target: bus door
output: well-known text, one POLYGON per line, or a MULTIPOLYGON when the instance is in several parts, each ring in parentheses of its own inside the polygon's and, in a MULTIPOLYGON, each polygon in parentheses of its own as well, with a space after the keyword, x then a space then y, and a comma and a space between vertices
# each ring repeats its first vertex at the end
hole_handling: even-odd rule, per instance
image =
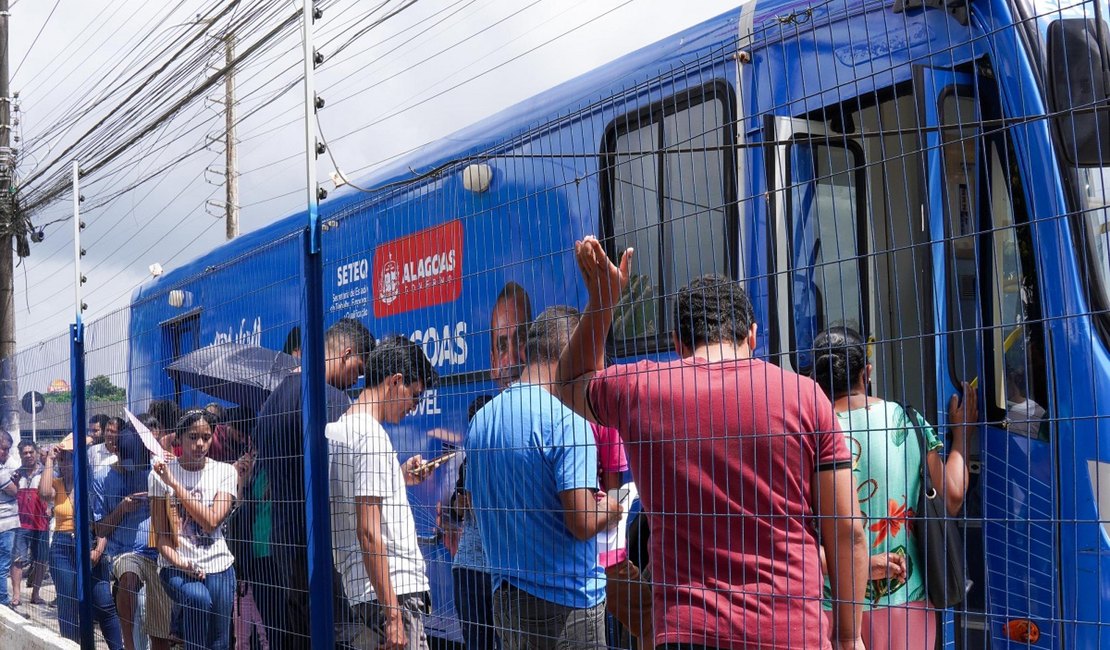
POLYGON ((970 585, 965 601, 954 612, 954 627, 946 626, 959 648, 1002 648, 1019 645, 1006 636, 1005 625, 1015 619, 1032 619, 1040 629, 1042 645, 1053 645, 1053 614, 1058 592, 1054 567, 1058 552, 1053 526, 1054 465, 1042 423, 1045 413, 1043 349, 1036 282, 1023 185, 1006 129, 983 129, 984 111, 998 113, 996 96, 990 83, 972 74, 918 66, 914 74, 926 178, 921 209, 930 233, 936 361, 937 424, 945 431, 948 400, 965 380, 978 392, 982 426, 968 440, 969 485, 961 520, 970 585))
POLYGON ((824 122, 772 116, 765 127, 772 142, 775 159, 769 180, 774 192, 772 267, 775 271, 771 290, 777 319, 771 349, 779 366, 807 373, 812 363, 812 344, 816 335, 825 328, 845 325, 868 337, 870 312, 867 263, 866 179, 863 148, 855 137, 836 133, 824 122))

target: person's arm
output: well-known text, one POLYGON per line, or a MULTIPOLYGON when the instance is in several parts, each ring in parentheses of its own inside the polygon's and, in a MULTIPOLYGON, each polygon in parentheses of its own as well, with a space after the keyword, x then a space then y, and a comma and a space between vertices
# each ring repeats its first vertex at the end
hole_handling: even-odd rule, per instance
POLYGON ((601 488, 606 491, 619 488, 623 485, 623 472, 615 471, 602 471, 600 475, 600 480, 601 488))
POLYGON ((18 486, 13 479, 11 474, 7 473, 6 469, 0 469, 0 490, 1 491, 9 496, 14 497, 18 495, 18 486))
POLYGON ((559 497, 563 507, 563 521, 574 537, 582 541, 590 539, 619 521, 621 516, 620 504, 606 494, 583 488, 561 491, 559 497))
POLYGON ((605 344, 613 318, 613 310, 628 284, 633 251, 630 247, 622 255, 619 268, 611 263, 599 241, 591 235, 575 245, 575 255, 588 292, 588 301, 581 318, 559 360, 555 385, 561 400, 577 413, 593 422, 596 418, 588 399, 587 389, 591 378, 605 367, 605 344))
POLYGON ((201 499, 192 495, 174 477, 164 462, 155 462, 154 471, 162 480, 181 504, 189 516, 201 527, 203 531, 210 534, 216 531, 230 512, 234 499, 234 494, 230 491, 222 491, 218 492, 211 506, 205 505, 201 499))
POLYGON ((117 526, 121 523, 125 516, 135 511, 143 505, 141 499, 147 493, 136 493, 126 496, 105 516, 94 522, 94 531, 97 536, 110 537, 117 526))
POLYGON ((362 553, 363 564, 377 599, 386 616, 385 637, 385 648, 403 648, 408 644, 402 614, 397 597, 390 579, 388 557, 385 540, 382 534, 381 515, 382 499, 378 497, 355 496, 356 507, 357 535, 362 553))
POLYGON ((40 480, 39 489, 39 495, 41 499, 52 503, 56 496, 54 486, 54 465, 57 449, 52 447, 47 454, 44 464, 43 475, 47 480, 40 480))
POLYGON ((97 536, 95 545, 91 551, 90 556, 90 563, 93 567, 98 564, 106 548, 107 542, 107 538, 101 536, 97 536))
POLYGON ((967 442, 978 420, 977 393, 964 381, 963 386, 964 403, 960 404, 959 395, 953 395, 950 399, 948 407, 948 420, 952 437, 952 444, 946 459, 942 458, 937 451, 932 451, 927 454, 926 460, 930 477, 934 485, 943 492, 947 511, 951 515, 958 514, 963 504, 969 479, 969 474, 966 462, 967 442))
POLYGON ((151 523, 155 536, 156 549, 163 558, 173 566, 185 572, 200 575, 194 567, 183 559, 178 552, 174 543, 173 536, 169 523, 167 497, 152 497, 151 504, 151 523))
POLYGON ((832 620, 834 627, 834 642, 841 648, 855 648, 861 636, 861 618, 869 567, 867 543, 851 468, 817 471, 817 511, 822 542, 832 590, 832 620))

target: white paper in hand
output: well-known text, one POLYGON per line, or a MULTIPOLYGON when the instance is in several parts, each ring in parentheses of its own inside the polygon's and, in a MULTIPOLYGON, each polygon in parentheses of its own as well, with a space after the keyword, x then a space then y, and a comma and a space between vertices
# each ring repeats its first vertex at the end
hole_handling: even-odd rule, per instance
POLYGON ((137 417, 128 410, 124 409, 125 414, 135 429, 139 433, 140 438, 151 454, 151 462, 164 460, 165 452, 157 438, 153 434, 137 417))
POLYGON ((634 483, 630 482, 619 488, 610 489, 607 496, 619 502, 622 510, 621 518, 615 525, 599 534, 597 540, 598 550, 603 556, 615 553, 626 548, 627 544, 626 531, 629 515, 629 510, 633 502, 638 496, 638 492, 634 483))

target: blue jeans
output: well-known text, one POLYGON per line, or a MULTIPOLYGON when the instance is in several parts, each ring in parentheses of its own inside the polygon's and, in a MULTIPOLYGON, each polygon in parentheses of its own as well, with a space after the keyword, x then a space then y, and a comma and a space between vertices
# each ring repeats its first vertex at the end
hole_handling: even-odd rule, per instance
MULTIPOLYGON (((62 636, 73 641, 79 641, 76 549, 73 533, 55 533, 50 555, 50 570, 56 587, 59 630, 62 636)), ((122 632, 111 590, 110 568, 105 560, 92 567, 93 587, 93 615, 110 650, 123 649, 122 632)))
POLYGON ((494 625, 492 591, 492 578, 489 573, 471 569, 458 567, 452 569, 454 606, 460 622, 467 650, 500 650, 500 640, 494 625))
POLYGON ((0 605, 9 605, 10 599, 8 589, 9 579, 13 558, 13 550, 16 535, 20 528, 15 528, 0 533, 0 605))
POLYGON ((228 650, 230 627, 235 595, 236 581, 234 567, 221 572, 205 575, 203 582, 175 568, 161 568, 160 577, 168 595, 182 610, 182 632, 186 650, 228 650))

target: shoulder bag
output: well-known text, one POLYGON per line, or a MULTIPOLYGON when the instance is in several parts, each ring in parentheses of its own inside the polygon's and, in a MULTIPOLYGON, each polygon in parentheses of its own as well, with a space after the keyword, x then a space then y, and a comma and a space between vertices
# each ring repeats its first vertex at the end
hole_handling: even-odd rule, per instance
POLYGON ((914 407, 903 406, 909 426, 913 428, 921 451, 921 490, 914 515, 914 530, 924 566, 923 574, 927 595, 933 606, 939 608, 949 608, 963 602, 968 586, 965 563, 963 539, 956 520, 948 514, 944 500, 934 485, 928 472, 926 440, 914 407))

